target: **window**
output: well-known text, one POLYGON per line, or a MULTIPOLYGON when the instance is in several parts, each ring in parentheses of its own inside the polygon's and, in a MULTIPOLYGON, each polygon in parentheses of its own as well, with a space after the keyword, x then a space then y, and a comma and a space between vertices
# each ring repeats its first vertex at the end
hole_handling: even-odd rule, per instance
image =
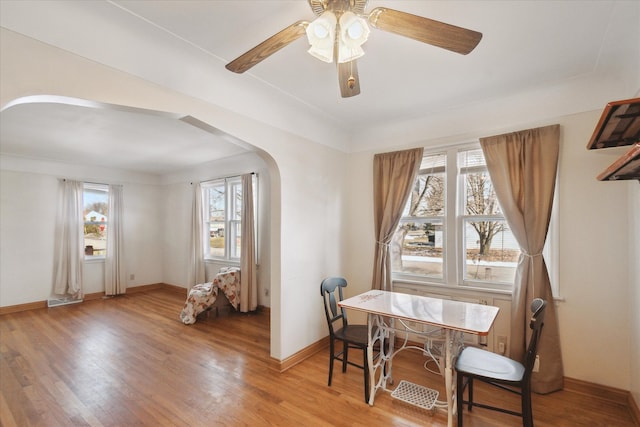
POLYGON ((406 274, 410 276, 422 276, 442 281, 444 277, 444 261, 446 209, 445 196, 446 174, 446 153, 436 153, 424 156, 409 199, 403 212, 402 218, 391 243, 392 261, 392 271, 406 274))
POLYGON ((207 182, 202 184, 203 202, 204 213, 203 217, 204 223, 203 229, 206 235, 204 249, 204 259, 240 260, 241 240, 242 187, 240 177, 235 177, 207 182))
POLYGON ((107 230, 108 224, 108 200, 109 198, 108 185, 101 184, 85 183, 83 193, 83 206, 85 257, 104 257, 106 253, 107 230))
POLYGON ((503 216, 489 176, 481 149, 476 145, 471 147, 454 147, 435 152, 425 152, 414 186, 391 244, 392 270, 395 279, 499 289, 511 289, 515 275, 516 264, 520 253, 519 248, 503 216))
POLYGON ((492 282, 508 284, 512 284, 515 277, 516 264, 520 254, 519 247, 506 222, 496 196, 486 165, 482 150, 478 148, 458 152, 458 163, 460 196, 459 200, 462 204, 459 217, 461 222, 463 262, 463 282, 492 282))

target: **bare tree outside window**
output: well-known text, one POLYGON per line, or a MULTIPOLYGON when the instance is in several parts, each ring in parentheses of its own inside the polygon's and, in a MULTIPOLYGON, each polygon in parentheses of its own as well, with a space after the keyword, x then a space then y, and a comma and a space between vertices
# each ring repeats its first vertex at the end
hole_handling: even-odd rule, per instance
POLYGON ((444 154, 431 154, 423 159, 419 173, 416 179, 399 225, 393 237, 391 244, 392 270, 441 278, 443 273, 442 268, 442 231, 443 218, 445 211, 445 184, 444 169, 446 158, 444 154))
POLYGON ((520 252, 503 216, 494 188, 487 170, 484 156, 481 149, 460 151, 458 158, 459 169, 464 181, 463 190, 464 203, 463 216, 463 224, 465 260, 464 279, 476 281, 512 282, 516 262, 520 252))
MULTIPOLYGON (((467 189, 466 206, 466 211, 467 215, 477 216, 500 215, 500 207, 498 203, 496 195, 487 173, 471 173, 466 176, 467 189)), ((474 228, 478 235, 478 240, 479 248, 478 252, 479 256, 484 256, 488 254, 491 248, 492 239, 499 233, 505 230, 504 223, 499 221, 483 220, 485 221, 470 221, 469 224, 474 228)))
POLYGON ((393 272, 417 281, 423 276, 426 280, 451 281, 457 276, 459 282, 512 283, 519 252, 519 248, 508 227, 503 215, 487 170, 482 150, 478 148, 462 149, 451 148, 442 153, 430 153, 425 156, 400 222, 391 242, 390 250, 393 272), (446 241, 452 242, 452 236, 456 247, 447 248, 446 241), (451 167, 456 166, 455 173, 446 170, 447 162, 451 167), (455 162, 447 161, 447 157, 455 158, 455 162), (455 197, 446 196, 452 192, 455 197))

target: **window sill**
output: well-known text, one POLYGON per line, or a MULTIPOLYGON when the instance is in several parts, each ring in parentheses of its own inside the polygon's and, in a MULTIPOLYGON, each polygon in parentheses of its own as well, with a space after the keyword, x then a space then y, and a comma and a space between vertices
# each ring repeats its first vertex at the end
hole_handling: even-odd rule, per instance
POLYGON ((105 261, 105 256, 93 256, 91 257, 85 257, 84 259, 84 263, 88 264, 99 263, 104 263, 105 261))
MULTIPOLYGON (((439 283, 419 281, 403 279, 392 279, 392 286, 396 286, 429 292, 442 295, 453 296, 469 295, 480 296, 494 296, 511 299, 512 295, 512 291, 492 288, 485 288, 478 286, 468 286, 462 285, 450 286, 443 283, 439 283)), ((565 302, 565 298, 561 296, 553 296, 554 303, 560 303, 565 302)))
POLYGON ((239 267, 240 265, 240 261, 238 260, 230 260, 219 258, 221 259, 205 259, 204 262, 206 264, 222 264, 231 266, 235 266, 239 267))
POLYGON ((394 287, 396 286, 418 290, 431 293, 450 296, 499 296, 499 297, 511 299, 513 293, 509 290, 504 290, 492 288, 485 288, 477 286, 452 286, 441 283, 426 282, 420 281, 415 281, 403 279, 396 279, 391 281, 394 287))

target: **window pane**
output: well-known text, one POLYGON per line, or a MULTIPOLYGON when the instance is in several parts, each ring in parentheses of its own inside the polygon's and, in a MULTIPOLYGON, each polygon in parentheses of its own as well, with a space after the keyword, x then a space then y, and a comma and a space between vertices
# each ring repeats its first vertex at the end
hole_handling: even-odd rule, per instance
POLYGON ((458 157, 458 164, 461 170, 477 168, 486 168, 486 163, 483 152, 481 148, 477 148, 473 149, 469 149, 465 150, 459 152, 458 157))
POLYGON ((234 221, 238 221, 241 219, 242 209, 242 187, 240 182, 235 182, 237 183, 232 183, 230 189, 232 196, 230 212, 230 216, 229 220, 234 221))
POLYGON ((443 279, 443 233, 442 220, 432 220, 427 222, 401 222, 391 242, 392 271, 412 275, 420 275, 443 279))
POLYGON ((424 156, 422 160, 419 173, 415 181, 409 198, 403 212, 403 216, 391 242, 392 272, 397 273, 443 279, 443 223, 445 211, 445 176, 446 154, 438 153, 424 156))
POLYGON ((104 185, 85 184, 83 194, 84 210, 83 208, 84 226, 84 233, 85 255, 88 256, 106 255, 106 243, 108 220, 108 187, 104 185))
POLYGON ((464 175, 465 185, 465 215, 503 215, 499 204, 488 172, 469 173, 464 175))
POLYGON ((224 257, 225 253, 225 225, 223 221, 214 221, 209 223, 209 255, 215 257, 224 257))
POLYGON ((205 246, 205 258, 240 259, 241 241, 242 189, 242 184, 240 178, 218 180, 206 183, 203 188, 205 212, 204 221, 204 229, 208 231, 209 244, 205 246))
POLYGON ((464 218, 464 230, 465 268, 464 275, 464 280, 508 283, 513 283, 517 263, 520 252, 519 247, 508 226, 504 219, 481 219, 464 218))
POLYGON ((460 173, 464 180, 464 215, 503 215, 497 199, 486 165, 483 153, 481 149, 461 151, 458 156, 460 173))
POLYGON ((444 201, 445 191, 445 166, 446 156, 443 154, 436 154, 423 157, 420 171, 416 179, 408 201, 403 212, 403 217, 416 217, 439 216, 444 215, 445 211, 444 201))
POLYGON ((409 199, 403 212, 403 217, 420 217, 441 216, 445 214, 444 197, 444 180, 445 178, 444 173, 429 174, 419 175, 416 179, 409 199))
POLYGON ((213 257, 224 257, 225 253, 225 189, 224 182, 220 184, 212 185, 206 187, 206 216, 204 219, 209 232, 209 241, 208 256, 213 257))
POLYGON ((208 207, 209 217, 209 222, 218 221, 222 221, 224 224, 225 212, 225 188, 224 184, 212 186, 207 188, 209 205, 208 207))
POLYGON ((230 236, 230 243, 231 247, 229 256, 232 258, 240 258, 241 254, 241 223, 238 221, 232 221, 230 224, 230 228, 232 232, 230 236))

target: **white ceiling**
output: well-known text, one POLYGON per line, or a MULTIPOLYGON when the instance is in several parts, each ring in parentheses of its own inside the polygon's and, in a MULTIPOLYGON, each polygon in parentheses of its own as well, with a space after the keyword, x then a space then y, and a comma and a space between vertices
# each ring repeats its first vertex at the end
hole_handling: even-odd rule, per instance
MULTIPOLYGON (((205 100, 316 141, 348 151, 364 149, 415 128, 437 135, 439 123, 448 127, 441 132, 461 133, 469 119, 492 121, 486 105, 498 105, 498 100, 520 98, 520 105, 528 100, 548 103, 549 114, 565 114, 601 108, 613 96, 632 97, 637 92, 640 72, 640 1, 370 1, 366 10, 384 6, 483 32, 483 39, 474 51, 465 56, 374 29, 364 47, 366 54, 358 63, 362 95, 340 99, 334 64, 324 64, 306 53, 308 45, 304 36, 241 75, 228 72, 223 65, 300 18, 311 21, 314 17, 306 1, 235 0, 231 1, 1 1, 0 23, 4 28, 45 42, 169 88, 205 100), (568 103, 566 93, 582 93, 568 103)), ((95 159, 106 166, 160 173, 244 151, 245 147, 170 117, 132 116, 132 112, 50 104, 11 106, 0 113, 2 152, 24 155, 89 159, 92 147, 109 147, 109 158, 95 159), (183 145, 176 151, 174 141, 185 141, 183 145)))
POLYGON ((0 142, 2 152, 21 157, 42 159, 121 169, 154 174, 162 174, 184 170, 207 161, 234 156, 247 152, 246 145, 191 117, 135 109, 117 108, 95 103, 77 102, 73 100, 48 97, 12 106, 1 112, 0 142))

